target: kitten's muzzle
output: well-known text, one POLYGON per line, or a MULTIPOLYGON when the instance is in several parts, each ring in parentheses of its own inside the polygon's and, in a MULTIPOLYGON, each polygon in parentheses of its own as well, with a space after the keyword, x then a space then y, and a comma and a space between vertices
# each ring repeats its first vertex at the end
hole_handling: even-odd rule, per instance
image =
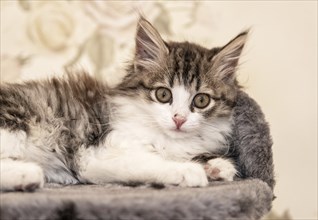
POLYGON ((186 121, 187 120, 186 117, 176 114, 175 114, 173 118, 172 119, 174 122, 176 126, 176 128, 178 131, 181 127, 186 121))

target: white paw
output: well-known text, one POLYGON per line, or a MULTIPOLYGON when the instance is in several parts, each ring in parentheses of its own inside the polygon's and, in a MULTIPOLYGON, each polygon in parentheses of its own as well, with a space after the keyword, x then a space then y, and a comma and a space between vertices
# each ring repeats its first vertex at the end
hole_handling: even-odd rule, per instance
POLYGON ((233 164, 230 160, 228 160, 220 158, 216 158, 208 161, 204 168, 208 177, 213 180, 218 180, 233 181, 233 179, 237 172, 234 165, 233 164))
POLYGON ((44 183, 44 177, 43 170, 37 164, 25 162, 5 160, 6 161, 1 161, 0 188, 1 191, 33 191, 38 188, 42 187, 44 183))
POLYGON ((183 163, 185 164, 181 164, 176 167, 170 169, 175 169, 173 170, 169 170, 172 171, 166 174, 168 175, 164 178, 166 179, 165 183, 173 184, 182 186, 187 187, 201 187, 206 186, 208 185, 208 181, 207 176, 203 168, 200 164, 192 163, 183 163))

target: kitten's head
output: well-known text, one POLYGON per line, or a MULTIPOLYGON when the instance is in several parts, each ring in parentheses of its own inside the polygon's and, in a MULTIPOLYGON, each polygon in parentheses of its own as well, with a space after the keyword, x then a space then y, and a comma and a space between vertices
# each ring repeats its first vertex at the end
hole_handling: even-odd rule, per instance
POLYGON ((128 70, 128 74, 117 88, 120 93, 134 103, 132 105, 137 105, 135 112, 139 117, 149 121, 152 126, 158 128, 168 135, 175 138, 182 138, 196 134, 208 126, 214 126, 220 119, 225 120, 229 119, 235 103, 235 99, 239 88, 236 78, 236 72, 238 61, 247 37, 247 31, 240 34, 224 46, 219 48, 207 49, 195 44, 187 42, 178 43, 174 42, 165 42, 155 28, 145 19, 141 18, 137 27, 135 57, 132 64, 128 70))

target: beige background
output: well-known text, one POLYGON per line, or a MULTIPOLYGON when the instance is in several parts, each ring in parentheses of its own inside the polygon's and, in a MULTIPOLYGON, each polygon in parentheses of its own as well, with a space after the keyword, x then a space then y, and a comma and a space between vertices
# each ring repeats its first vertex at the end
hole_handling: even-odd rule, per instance
POLYGON ((273 150, 277 182, 275 191, 277 198, 274 202, 273 210, 279 216, 288 210, 293 219, 317 219, 317 1, 263 1, 185 2, 136 2, 76 1, 1 1, 1 81, 18 81, 26 79, 42 78, 54 74, 62 74, 65 68, 73 67, 87 69, 97 76, 111 83, 117 83, 123 75, 122 63, 131 57, 135 24, 137 16, 136 10, 143 11, 146 17, 153 22, 166 39, 195 41, 208 47, 219 46, 225 43, 245 28, 252 28, 248 44, 244 52, 239 77, 246 90, 262 107, 270 124, 274 142, 273 150))

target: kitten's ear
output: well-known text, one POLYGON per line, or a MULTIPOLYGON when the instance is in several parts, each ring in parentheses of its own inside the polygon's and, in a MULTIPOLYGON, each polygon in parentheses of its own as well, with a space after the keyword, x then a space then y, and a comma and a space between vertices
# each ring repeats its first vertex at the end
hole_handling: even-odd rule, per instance
POLYGON ((236 77, 235 73, 237 68, 239 59, 242 51, 244 47, 246 40, 248 36, 248 31, 244 31, 237 36, 233 39, 227 44, 223 47, 220 50, 212 59, 212 72, 222 80, 228 83, 234 82, 236 81, 236 77))
POLYGON ((142 16, 139 20, 137 27, 136 40, 136 44, 135 61, 138 63, 136 64, 141 63, 145 61, 155 61, 155 62, 160 60, 168 53, 168 49, 165 44, 157 30, 144 18, 142 16))

